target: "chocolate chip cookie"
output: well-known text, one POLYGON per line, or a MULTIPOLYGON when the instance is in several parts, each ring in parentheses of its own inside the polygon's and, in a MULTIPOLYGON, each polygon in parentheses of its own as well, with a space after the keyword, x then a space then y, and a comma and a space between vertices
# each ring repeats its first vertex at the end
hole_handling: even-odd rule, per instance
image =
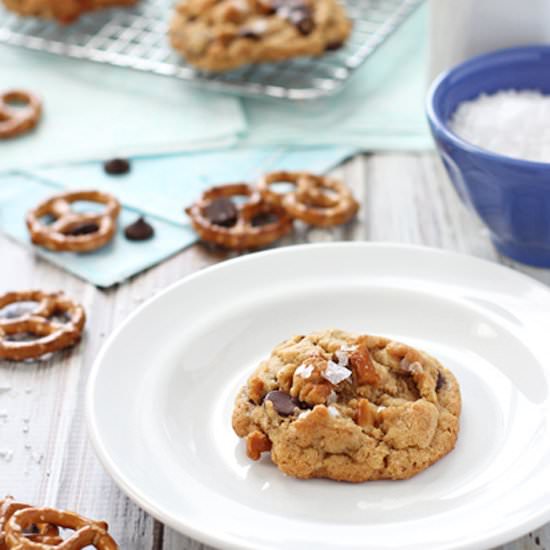
POLYGON ((328 50, 333 50, 343 45, 351 32, 351 24, 338 0, 183 0, 177 7, 170 28, 171 43, 191 64, 208 71, 227 71, 248 63, 279 61, 300 56, 317 56, 328 50))
POLYGON ((406 479, 424 470, 453 449, 458 435, 461 400, 459 386, 453 374, 432 357, 407 345, 376 336, 351 334, 338 330, 329 330, 305 336, 296 336, 278 345, 267 360, 261 363, 237 396, 232 422, 236 434, 246 439, 247 455, 254 460, 258 460, 263 452, 271 451, 271 459, 284 473, 299 478, 325 478, 355 482, 380 479, 406 479))
POLYGON ((129 6, 135 4, 137 0, 2 0, 7 9, 23 16, 32 16, 47 19, 54 19, 61 23, 66 24, 70 23, 78 19, 80 15, 86 12, 93 11, 114 6, 129 6))

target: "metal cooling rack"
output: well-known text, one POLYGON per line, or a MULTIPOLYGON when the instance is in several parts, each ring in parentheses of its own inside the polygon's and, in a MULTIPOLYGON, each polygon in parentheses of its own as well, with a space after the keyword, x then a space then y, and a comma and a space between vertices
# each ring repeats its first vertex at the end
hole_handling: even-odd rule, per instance
POLYGON ((99 12, 81 17, 78 23, 66 27, 36 19, 19 17, 0 8, 0 42, 71 57, 115 65, 177 78, 215 90, 240 94, 299 100, 312 99, 330 95, 340 90, 352 74, 423 0, 343 0, 348 12, 354 23, 354 30, 345 47, 317 58, 304 58, 277 63, 250 66, 223 74, 210 74, 190 68, 170 47, 167 38, 168 23, 172 12, 172 0, 142 0, 137 7, 99 12))

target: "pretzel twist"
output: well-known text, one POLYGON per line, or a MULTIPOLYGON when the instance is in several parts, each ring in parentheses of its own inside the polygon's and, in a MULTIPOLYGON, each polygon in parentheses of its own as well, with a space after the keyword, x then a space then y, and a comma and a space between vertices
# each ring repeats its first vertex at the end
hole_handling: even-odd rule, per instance
POLYGON ((61 350, 76 344, 80 340, 85 321, 85 313, 83 307, 66 297, 61 293, 54 293, 50 294, 35 290, 12 292, 0 296, 0 310, 6 306, 20 302, 37 302, 36 308, 29 313, 25 313, 14 318, 0 318, 0 359, 6 359, 18 361, 29 359, 35 359, 43 355, 61 350), (28 341, 14 341, 9 338, 20 333, 28 333, 38 338, 28 341), (51 317, 58 314, 64 314, 69 319, 65 324, 52 320, 51 317))
POLYGON ((31 235, 32 242, 54 251, 89 252, 105 246, 114 236, 117 225, 117 219, 120 212, 120 203, 116 198, 109 194, 96 191, 78 191, 64 193, 54 196, 41 203, 27 214, 26 223, 31 235), (71 204, 76 201, 89 201, 104 204, 106 208, 102 213, 77 213, 71 210, 71 204), (87 225, 92 231, 82 234, 69 234, 87 225), (45 225, 40 219, 45 216, 51 216, 55 221, 50 225, 45 225))
POLYGON ((262 197, 269 203, 283 207, 291 217, 297 219, 314 226, 329 227, 346 223, 356 215, 359 206, 348 187, 343 183, 334 179, 305 172, 296 172, 278 171, 267 174, 261 178, 258 187, 262 197), (290 192, 281 194, 272 190, 271 185, 282 182, 294 185, 296 189, 290 192))
MULTIPOLYGON (((0 550, 9 550, 5 538, 5 529, 8 522, 15 513, 20 510, 30 508, 27 504, 16 502, 13 498, 8 496, 4 500, 0 500, 0 550)), ((24 533, 24 536, 30 541, 39 542, 52 545, 63 541, 59 536, 59 532, 57 527, 48 523, 42 523, 31 524, 28 530, 33 532, 24 533)))
POLYGON ((238 250, 253 249, 268 245, 289 233, 292 228, 292 221, 283 207, 262 201, 260 196, 254 188, 245 183, 236 183, 213 187, 203 193, 202 197, 194 204, 185 211, 190 216, 192 224, 202 240, 213 243, 226 248, 238 250), (205 209, 213 200, 224 197, 228 198, 235 196, 245 196, 249 199, 243 204, 236 205, 238 213, 236 223, 230 227, 226 227, 212 223, 205 215, 205 209), (260 216, 268 216, 275 219, 262 225, 254 225, 255 220, 260 216))
POLYGON ((7 139, 15 137, 32 129, 36 126, 41 116, 42 108, 41 100, 35 95, 27 91, 21 90, 10 90, 0 94, 0 139, 7 139), (9 105, 13 102, 18 102, 24 104, 20 109, 9 105))
POLYGON ((51 508, 27 508, 15 512, 8 521, 5 530, 5 539, 9 550, 80 550, 92 546, 99 550, 118 550, 118 545, 108 533, 108 525, 104 522, 94 521, 72 512, 61 511, 51 508), (33 525, 45 524, 44 523, 61 528, 70 529, 75 532, 67 539, 53 544, 44 542, 29 540, 24 531, 33 525))

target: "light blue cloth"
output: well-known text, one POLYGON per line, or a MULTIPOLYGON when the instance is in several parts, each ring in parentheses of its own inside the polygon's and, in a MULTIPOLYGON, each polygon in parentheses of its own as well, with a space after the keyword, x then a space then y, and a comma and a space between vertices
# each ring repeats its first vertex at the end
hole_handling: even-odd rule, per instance
POLYGON ((33 247, 36 253, 66 270, 100 287, 108 287, 158 263, 197 241, 196 233, 190 228, 183 208, 196 200, 203 189, 217 183, 254 180, 262 172, 276 169, 307 170, 322 173, 356 151, 349 148, 313 148, 288 150, 284 148, 266 147, 249 150, 214 151, 195 154, 136 159, 132 163, 132 171, 129 175, 115 177, 104 175, 100 162, 33 171, 22 175, 6 175, 0 179, 0 230, 22 244, 30 247, 29 235, 24 222, 26 212, 42 200, 63 188, 72 189, 92 188, 105 190, 117 196, 125 207, 121 215, 118 234, 112 243, 103 249, 89 254, 53 253, 38 247, 33 247), (121 228, 135 220, 138 212, 145 214, 156 229, 154 240, 137 243, 128 242, 123 236, 121 228))
POLYGON ((246 124, 238 98, 209 93, 185 85, 179 80, 123 69, 0 45, 0 90, 16 88, 28 89, 42 96, 44 104, 43 117, 37 129, 19 138, 0 142, 0 171, 63 162, 69 162, 139 154, 150 154, 189 150, 235 142, 238 135, 246 129, 246 124))
MULTIPOLYGON (((40 247, 34 247, 35 253, 71 273, 100 287, 109 287, 169 257, 196 240, 194 232, 189 228, 182 227, 154 218, 149 219, 155 230, 155 235, 150 241, 132 242, 125 239, 122 233, 123 227, 136 220, 138 214, 124 207, 120 215, 118 232, 113 241, 103 248, 92 253, 80 254, 65 252, 50 252, 40 247)), ((21 244, 30 245, 29 234, 25 225, 25 213, 39 202, 51 195, 54 190, 49 186, 25 177, 14 175, 4 179, 0 185, 0 229, 21 244)))
POLYGON ((294 145, 341 145, 357 147, 363 150, 420 150, 432 147, 424 116, 423 102, 426 89, 427 9, 423 6, 372 56, 338 95, 320 101, 292 102, 258 99, 239 99, 198 90, 179 80, 13 48, 0 47, 0 88, 20 86, 44 94, 45 103, 44 119, 36 132, 0 144, 0 171, 70 161, 204 149, 214 149, 221 146, 294 145))
POLYGON ((213 185, 238 181, 254 181, 263 173, 274 169, 305 170, 321 173, 338 164, 355 153, 357 149, 342 147, 301 148, 291 150, 280 147, 261 147, 252 149, 235 149, 151 158, 139 158, 132 161, 132 169, 129 174, 115 177, 104 174, 101 163, 88 163, 37 170, 26 172, 30 175, 55 185, 69 189, 93 188, 115 194, 124 205, 181 225, 188 225, 188 220, 182 209, 193 202, 203 189, 213 185))
POLYGON ((344 144, 358 147, 364 150, 424 150, 433 147, 424 112, 424 100, 427 89, 427 5, 422 5, 365 64, 338 95, 317 101, 293 103, 248 99, 242 101, 248 123, 248 130, 239 143, 248 145, 283 144, 344 144))

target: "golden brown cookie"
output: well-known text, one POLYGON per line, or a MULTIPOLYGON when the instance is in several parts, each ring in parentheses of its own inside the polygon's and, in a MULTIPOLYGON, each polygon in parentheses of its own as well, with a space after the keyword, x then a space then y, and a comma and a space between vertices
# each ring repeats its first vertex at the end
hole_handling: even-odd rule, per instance
POLYGON ((296 336, 278 345, 267 360, 261 363, 237 396, 233 417, 233 428, 240 437, 247 438, 247 451, 250 458, 257 461, 262 452, 271 451, 271 459, 284 473, 300 478, 326 478, 356 482, 380 479, 406 479, 424 470, 453 449, 458 435, 461 400, 459 386, 453 374, 432 357, 406 345, 376 336, 351 334, 338 330, 328 330, 305 336, 296 336))
POLYGON ((130 6, 135 4, 137 0, 2 0, 7 9, 23 16, 32 16, 47 19, 54 19, 63 24, 68 24, 78 19, 81 14, 87 12, 115 6, 130 6))
POLYGON ((303 56, 318 56, 329 50, 333 50, 343 45, 351 32, 351 24, 338 0, 183 0, 177 7, 170 28, 171 43, 193 66, 210 71, 225 71, 250 63, 278 61, 303 56))

